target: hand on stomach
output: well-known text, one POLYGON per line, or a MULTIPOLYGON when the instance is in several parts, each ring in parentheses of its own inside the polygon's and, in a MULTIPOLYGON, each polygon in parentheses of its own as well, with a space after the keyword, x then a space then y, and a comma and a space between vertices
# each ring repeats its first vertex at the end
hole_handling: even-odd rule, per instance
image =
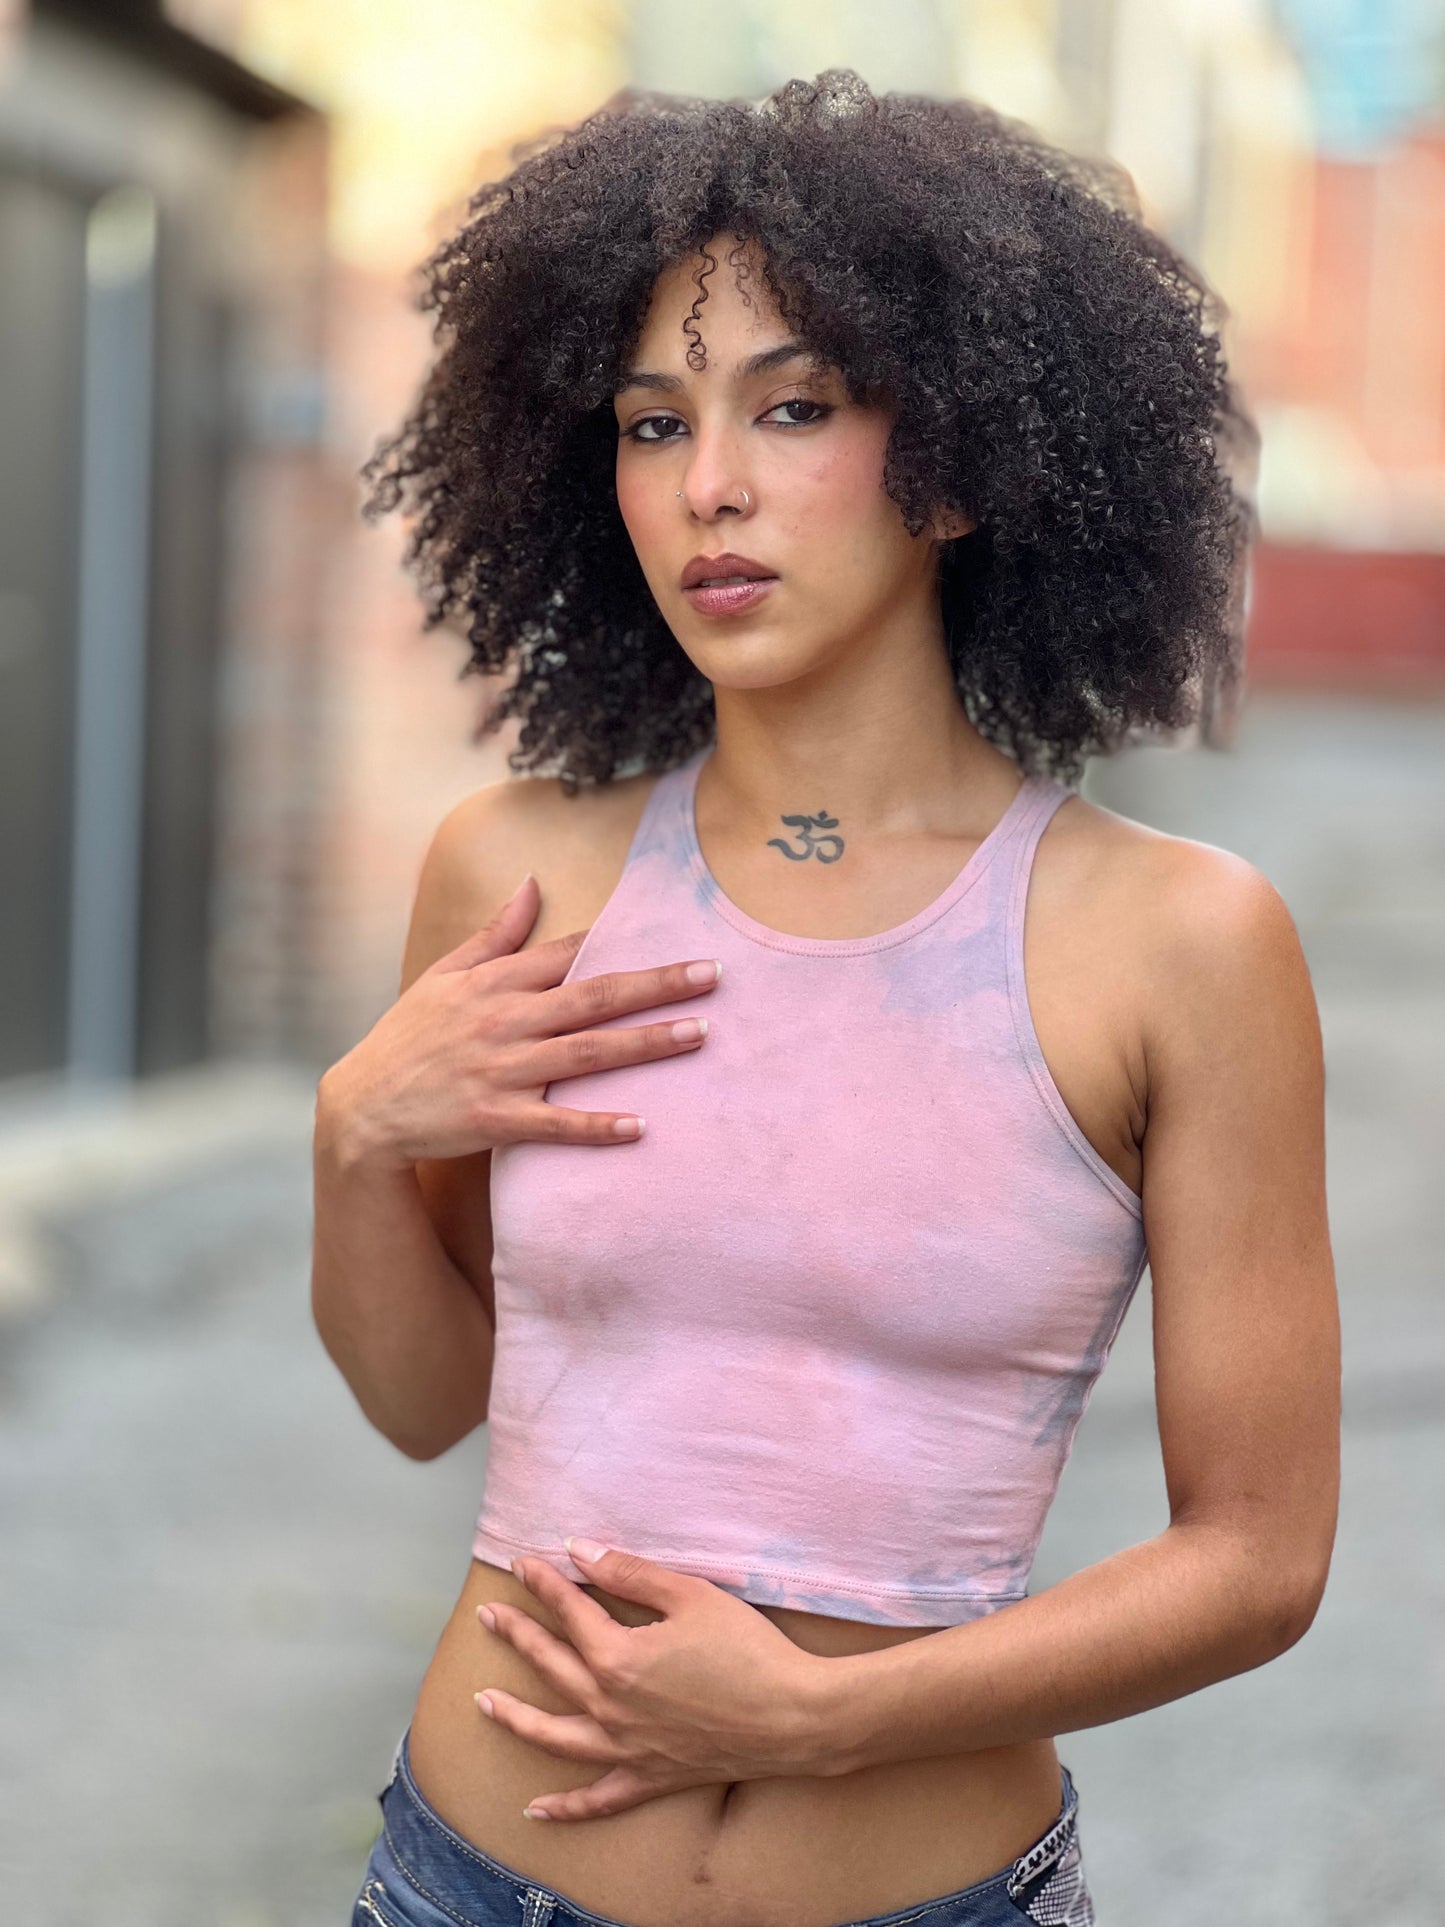
MULTIPOLYGON (((872 1766, 840 1776, 775 1778, 672 1792, 615 1815, 573 1822, 528 1820, 521 1811, 533 1797, 591 1784, 606 1768, 553 1753, 486 1719, 475 1704, 476 1691, 493 1684, 551 1713, 578 1711, 509 1641, 488 1632, 476 1616, 477 1605, 495 1600, 526 1610, 560 1638, 561 1628, 545 1606, 509 1571, 475 1559, 422 1684, 411 1726, 408 1753, 419 1790, 453 1830, 512 1871, 554 1888, 580 1906, 641 1927, 823 1927, 911 1905, 987 1878, 1027 1848, 1056 1818, 1060 1803, 1060 1769, 1052 1741, 872 1766)), ((936 1629, 885 1627, 758 1605, 802 1649, 821 1655, 857 1654, 930 1634, 936 1629)), ((656 1616, 644 1607, 588 1587, 621 1623, 638 1624, 656 1616)))

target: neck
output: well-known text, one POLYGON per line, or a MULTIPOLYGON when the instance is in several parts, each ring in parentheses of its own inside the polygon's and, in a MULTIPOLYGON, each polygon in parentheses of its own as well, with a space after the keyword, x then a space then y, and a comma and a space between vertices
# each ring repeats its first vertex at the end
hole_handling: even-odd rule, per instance
POLYGON ((771 835, 781 811, 846 808, 854 832, 887 834, 922 829, 965 836, 983 833, 1011 800, 1021 776, 1013 760, 981 736, 964 711, 941 640, 927 663, 910 666, 890 654, 886 678, 841 667, 821 689, 810 678, 768 689, 715 688, 717 742, 706 763, 706 810, 731 833, 746 835, 766 824, 771 835))

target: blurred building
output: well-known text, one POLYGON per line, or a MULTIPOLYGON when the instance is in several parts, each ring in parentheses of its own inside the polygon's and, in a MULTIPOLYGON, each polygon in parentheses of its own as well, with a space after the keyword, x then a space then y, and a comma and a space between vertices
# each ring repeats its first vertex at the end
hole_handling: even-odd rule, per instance
POLYGON ((1228 349, 1264 431, 1250 641, 1254 679, 1445 691, 1445 64, 1437 6, 1416 0, 902 0, 742 0, 713 13, 647 0, 0 0, 0 408, 5 426, 0 534, 0 662, 7 840, 0 1078, 146 1073, 222 1051, 331 1061, 392 998, 414 879, 430 832, 460 794, 504 775, 507 738, 473 742, 481 694, 455 635, 421 632, 417 603, 398 566, 403 531, 360 525, 355 471, 408 404, 430 349, 426 323, 409 305, 412 271, 521 137, 578 119, 623 84, 754 98, 789 76, 851 64, 877 88, 978 95, 1077 150, 1111 154, 1132 173, 1146 213, 1198 261, 1229 307, 1228 349))
POLYGON ((316 558, 343 510, 318 477, 326 192, 324 124, 299 98, 177 27, 145 0, 37 0, 8 10, 0 52, 0 800, 6 834, 0 844, 0 1080, 120 1079, 194 1061, 211 1049, 217 904, 230 900, 254 950, 258 1001, 281 1007, 297 969, 293 938, 310 883, 291 866, 292 851, 306 849, 315 728, 307 709, 315 658, 316 558), (260 777, 242 836, 227 812, 227 784, 247 765, 260 777))

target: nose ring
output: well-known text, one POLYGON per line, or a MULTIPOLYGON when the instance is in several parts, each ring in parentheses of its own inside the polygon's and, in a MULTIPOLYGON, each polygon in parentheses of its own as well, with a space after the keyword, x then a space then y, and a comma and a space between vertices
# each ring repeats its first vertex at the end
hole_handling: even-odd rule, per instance
MULTIPOLYGON (((749 493, 744 486, 741 490, 743 497, 743 511, 749 510, 751 499, 749 493)), ((680 498, 683 492, 680 488, 674 493, 680 498)))

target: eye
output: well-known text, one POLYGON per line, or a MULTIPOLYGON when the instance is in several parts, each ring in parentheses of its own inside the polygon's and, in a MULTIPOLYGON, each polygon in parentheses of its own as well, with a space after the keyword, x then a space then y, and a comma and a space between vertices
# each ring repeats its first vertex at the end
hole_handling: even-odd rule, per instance
POLYGON ((674 434, 644 434, 644 430, 682 428, 689 425, 677 414, 644 414, 641 420, 622 430, 622 435, 629 441, 676 441, 674 434))
MULTIPOLYGON (((807 395, 790 395, 787 401, 778 401, 758 419, 776 428, 813 428, 833 414, 831 401, 811 401, 807 395)), ((623 441, 640 441, 654 445, 662 441, 680 441, 689 428, 679 414, 644 414, 640 420, 621 432, 623 441)))
POLYGON ((785 422, 778 422, 778 428, 811 428, 815 422, 823 422, 832 412, 832 405, 826 401, 809 401, 805 395, 794 395, 790 401, 778 401, 762 418, 770 421, 779 409, 812 409, 811 413, 804 416, 794 416, 785 422))

